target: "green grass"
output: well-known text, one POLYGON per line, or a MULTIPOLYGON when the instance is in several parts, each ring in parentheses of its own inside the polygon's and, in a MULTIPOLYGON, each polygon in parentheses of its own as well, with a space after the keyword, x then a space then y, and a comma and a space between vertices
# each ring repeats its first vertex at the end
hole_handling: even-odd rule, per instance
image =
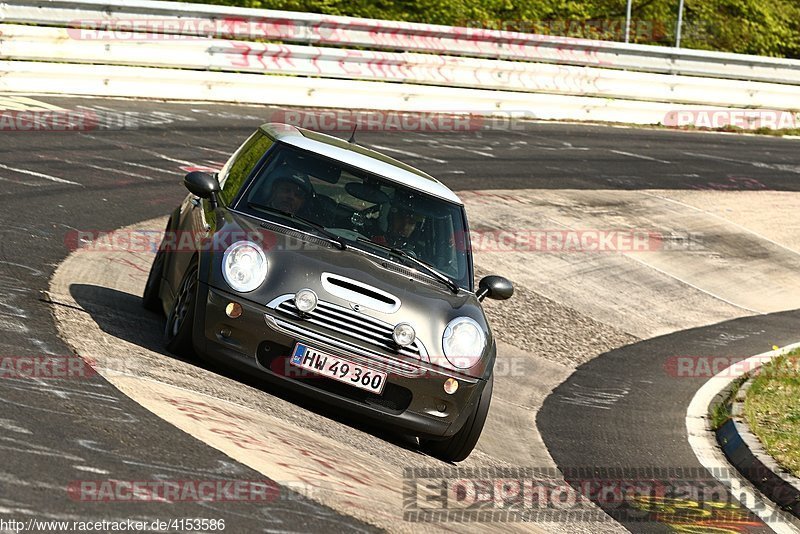
POLYGON ((785 468, 796 475, 800 475, 800 349, 775 359, 763 367, 760 373, 753 381, 745 399, 745 418, 752 431, 759 439, 767 452, 785 468))
POLYGON ((712 430, 718 430, 727 420, 731 418, 731 411, 733 400, 742 384, 749 378, 745 375, 744 376, 737 378, 732 384, 725 400, 714 405, 709 412, 709 416, 712 430))
POLYGON ((710 413, 711 427, 714 431, 721 427, 731 416, 731 405, 727 402, 722 402, 715 405, 714 406, 710 413))

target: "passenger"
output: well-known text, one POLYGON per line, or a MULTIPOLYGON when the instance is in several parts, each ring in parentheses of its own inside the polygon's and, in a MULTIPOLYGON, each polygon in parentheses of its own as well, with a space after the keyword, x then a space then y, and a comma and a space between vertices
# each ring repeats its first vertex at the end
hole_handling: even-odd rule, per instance
POLYGON ((410 206, 405 205, 391 206, 388 216, 387 232, 372 237, 375 242, 389 247, 403 249, 409 252, 413 252, 412 235, 417 228, 419 220, 418 215, 414 213, 410 206))

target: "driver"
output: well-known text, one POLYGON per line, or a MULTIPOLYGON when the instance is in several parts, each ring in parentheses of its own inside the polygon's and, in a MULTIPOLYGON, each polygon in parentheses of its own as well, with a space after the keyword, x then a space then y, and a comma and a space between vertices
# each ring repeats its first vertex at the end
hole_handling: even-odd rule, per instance
POLYGON ((292 214, 298 214, 310 204, 310 199, 313 195, 310 183, 307 175, 289 168, 283 168, 278 171, 278 175, 274 178, 270 195, 267 201, 267 205, 272 208, 288 212, 292 214))
POLYGON ((388 223, 386 232, 381 235, 374 236, 373 241, 389 247, 403 249, 413 252, 412 235, 417 228, 418 224, 418 217, 409 206, 405 205, 391 206, 388 216, 388 223))

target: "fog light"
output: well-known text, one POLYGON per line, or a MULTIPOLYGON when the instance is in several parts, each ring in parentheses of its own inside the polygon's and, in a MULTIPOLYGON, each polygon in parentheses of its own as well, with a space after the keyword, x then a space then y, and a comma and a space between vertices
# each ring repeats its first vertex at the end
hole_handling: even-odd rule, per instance
POLYGON ((227 304, 225 311, 228 317, 234 319, 239 318, 242 314, 242 308, 240 304, 233 302, 227 304))
POLYGON ((302 289, 297 291, 294 298, 295 305, 298 310, 303 313, 309 313, 316 308, 318 301, 317 295, 311 289, 302 289))
POLYGON ((452 395, 458 390, 459 384, 457 380, 453 378, 448 378, 444 384, 444 391, 448 394, 452 395))
POLYGON ((405 347, 411 345, 415 340, 415 332, 412 326, 407 323, 398 323, 393 330, 393 339, 398 346, 405 347))

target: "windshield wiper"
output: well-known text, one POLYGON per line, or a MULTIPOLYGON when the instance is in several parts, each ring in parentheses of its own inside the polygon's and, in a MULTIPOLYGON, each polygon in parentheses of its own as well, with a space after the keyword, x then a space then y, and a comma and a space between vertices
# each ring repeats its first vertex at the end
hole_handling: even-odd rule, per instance
POLYGON ((454 293, 458 293, 459 289, 458 284, 449 277, 443 274, 431 265, 413 256, 401 249, 387 246, 363 237, 358 237, 357 241, 369 244, 388 251, 398 256, 410 261, 423 270, 444 284, 454 293))
POLYGON ((341 237, 329 231, 322 225, 316 222, 294 214, 290 212, 282 210, 265 205, 253 202, 248 202, 248 206, 259 210, 280 215, 302 223, 317 230, 321 234, 332 244, 336 246, 341 250, 345 250, 347 246, 341 237))

